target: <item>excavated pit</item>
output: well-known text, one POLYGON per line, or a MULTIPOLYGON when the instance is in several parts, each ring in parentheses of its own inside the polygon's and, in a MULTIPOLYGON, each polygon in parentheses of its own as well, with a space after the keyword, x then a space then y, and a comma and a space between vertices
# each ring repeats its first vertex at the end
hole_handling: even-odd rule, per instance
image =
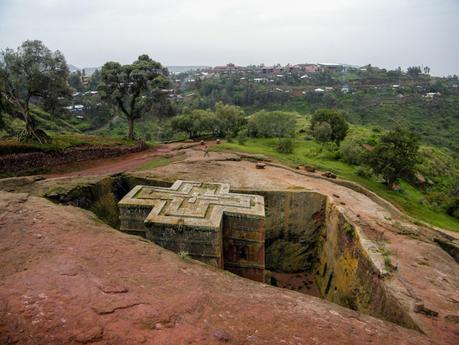
MULTIPOLYGON (((272 285, 320 297, 348 308, 386 320, 408 328, 419 329, 408 313, 391 293, 385 284, 383 276, 372 260, 367 248, 363 245, 365 240, 361 234, 326 196, 318 193, 303 190, 287 191, 268 191, 231 189, 232 192, 262 195, 265 199, 265 210, 266 214, 265 225, 265 262, 272 285)), ((69 191, 52 191, 46 194, 48 198, 56 202, 73 205, 92 211, 102 220, 114 228, 120 229, 119 218, 118 201, 137 184, 170 187, 171 183, 157 180, 145 179, 122 175, 105 178, 95 183, 77 186, 69 191)))

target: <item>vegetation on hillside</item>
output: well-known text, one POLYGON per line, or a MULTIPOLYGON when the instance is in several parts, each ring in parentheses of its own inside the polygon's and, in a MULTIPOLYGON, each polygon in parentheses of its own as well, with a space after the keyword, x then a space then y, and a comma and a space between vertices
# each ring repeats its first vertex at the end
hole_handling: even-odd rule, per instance
POLYGON ((457 230, 459 214, 459 84, 457 76, 442 78, 430 77, 428 68, 412 66, 405 72, 400 69, 390 71, 369 65, 358 68, 345 68, 335 71, 322 70, 307 74, 290 73, 267 75, 261 78, 249 69, 242 74, 234 73, 210 77, 197 71, 170 76, 164 66, 143 54, 132 64, 123 66, 115 62, 108 62, 90 77, 78 71, 70 74, 64 57, 59 51, 51 52, 41 41, 26 41, 16 50, 2 50, 0 61, 0 138, 0 154, 40 151, 59 151, 67 147, 82 145, 108 145, 131 144, 133 137, 149 141, 164 141, 213 137, 229 139, 217 149, 232 149, 269 154, 288 164, 308 164, 362 184, 405 209, 409 214, 437 225, 457 230), (114 139, 127 135, 127 139, 114 139))
MULTIPOLYGON (((374 171, 368 164, 371 157, 375 157, 375 151, 367 151, 380 143, 385 143, 387 137, 392 139, 395 133, 381 131, 376 128, 368 128, 360 126, 351 125, 348 134, 339 146, 332 142, 321 142, 314 139, 307 133, 310 123, 311 116, 297 116, 296 132, 291 152, 278 152, 279 139, 273 138, 250 138, 243 143, 229 142, 216 146, 214 150, 234 150, 244 152, 265 154, 291 166, 305 165, 312 166, 324 171, 330 171, 342 178, 357 182, 389 200, 412 216, 428 223, 449 229, 459 231, 458 203, 459 197, 459 175, 458 162, 447 151, 422 145, 416 155, 416 164, 412 166, 409 172, 405 171, 401 172, 398 180, 399 189, 388 188, 383 176, 374 171), (420 180, 415 177, 423 176, 420 180)), ((408 138, 409 147, 413 138, 408 138)))
POLYGON ((38 127, 36 119, 30 109, 31 101, 38 102, 53 115, 56 111, 60 98, 69 95, 70 91, 67 81, 69 71, 64 56, 58 51, 52 52, 40 41, 26 41, 15 51, 8 49, 1 52, 0 61, 0 113, 6 111, 13 115, 17 114, 23 119, 25 126, 19 134, 24 140, 32 139, 43 143, 47 138, 47 134, 38 127))

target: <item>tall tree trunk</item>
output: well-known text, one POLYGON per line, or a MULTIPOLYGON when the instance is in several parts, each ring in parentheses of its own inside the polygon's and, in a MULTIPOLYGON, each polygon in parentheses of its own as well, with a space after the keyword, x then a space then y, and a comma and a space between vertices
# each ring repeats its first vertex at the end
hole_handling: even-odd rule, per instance
POLYGON ((133 140, 134 140, 134 119, 130 118, 128 118, 128 139, 133 140))
POLYGON ((42 130, 37 127, 37 123, 35 119, 30 112, 29 104, 30 96, 28 96, 26 100, 24 109, 22 110, 23 114, 25 123, 25 127, 23 131, 19 135, 20 140, 27 141, 32 140, 36 140, 41 144, 46 143, 50 139, 48 135, 42 130))

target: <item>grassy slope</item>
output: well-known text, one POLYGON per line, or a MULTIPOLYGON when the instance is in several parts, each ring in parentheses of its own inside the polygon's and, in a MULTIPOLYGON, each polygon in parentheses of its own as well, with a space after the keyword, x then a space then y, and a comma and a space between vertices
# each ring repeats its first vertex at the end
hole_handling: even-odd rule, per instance
MULTIPOLYGON (((302 114, 310 113, 319 108, 335 108, 346 113, 349 121, 355 124, 379 126, 386 128, 392 128, 398 124, 408 128, 425 141, 433 145, 448 148, 459 155, 459 117, 458 113, 459 105, 459 95, 442 96, 434 101, 428 101, 420 95, 411 96, 401 99, 392 92, 370 91, 368 92, 359 92, 354 95, 345 95, 338 93, 332 93, 314 102, 309 102, 300 97, 296 97, 284 104, 270 104, 263 107, 267 110, 296 111, 302 114)), ((259 110, 254 107, 246 107, 248 113, 259 110)))
POLYGON ((356 175, 356 171, 357 167, 335 159, 330 152, 314 141, 307 141, 297 138, 295 141, 295 148, 293 154, 281 154, 276 151, 276 145, 277 139, 252 139, 248 141, 243 145, 235 143, 224 143, 214 148, 216 150, 231 150, 252 153, 261 153, 270 156, 287 165, 293 166, 305 164, 313 166, 321 170, 329 170, 334 172, 340 177, 356 182, 378 194, 380 196, 392 202, 411 216, 418 219, 443 228, 452 230, 459 231, 459 220, 438 211, 420 202, 425 196, 418 190, 406 182, 401 183, 402 191, 398 192, 392 191, 386 188, 376 177, 364 178, 356 175))

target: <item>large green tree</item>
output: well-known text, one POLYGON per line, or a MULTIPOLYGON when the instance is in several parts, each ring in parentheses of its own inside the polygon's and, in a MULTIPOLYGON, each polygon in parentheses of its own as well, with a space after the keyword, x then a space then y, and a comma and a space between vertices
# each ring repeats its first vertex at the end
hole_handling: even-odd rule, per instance
POLYGON ((142 55, 130 65, 122 65, 116 62, 108 62, 101 68, 101 82, 99 85, 99 89, 102 99, 116 106, 126 117, 128 121, 128 139, 134 139, 134 121, 141 118, 143 114, 149 111, 155 103, 161 102, 162 98, 167 97, 167 93, 161 91, 169 86, 168 73, 167 69, 162 67, 160 63, 153 60, 147 55, 142 55))
POLYGON ((34 139, 42 142, 46 140, 47 136, 45 132, 37 128, 37 122, 30 110, 30 105, 32 101, 40 101, 47 105, 57 104, 58 98, 69 95, 70 90, 67 83, 69 71, 63 54, 58 51, 53 52, 49 49, 40 41, 35 40, 33 41, 25 41, 16 51, 9 49, 1 52, 0 65, 0 101, 3 109, 8 108, 13 114, 17 114, 22 117, 25 123, 25 128, 20 134, 20 138, 25 139, 34 139))
POLYGON ((249 135, 257 137, 293 137, 294 135, 296 124, 296 113, 277 111, 270 112, 264 111, 260 111, 250 116, 248 127, 249 135))
POLYGON ((216 118, 215 114, 207 110, 196 109, 189 112, 176 116, 171 119, 171 127, 174 131, 181 132, 185 132, 191 138, 195 138, 201 135, 213 133, 216 129, 216 118))
POLYGON ((88 89, 91 90, 96 90, 98 87, 101 81, 101 74, 99 70, 100 69, 96 69, 89 79, 88 89))
POLYGON ((215 107, 216 125, 217 135, 228 137, 235 137, 237 134, 247 122, 243 109, 237 106, 221 103, 223 102, 218 102, 215 107))
POLYGON ((79 92, 83 91, 83 85, 81 81, 81 73, 80 71, 76 71, 70 73, 68 81, 70 86, 79 92))
POLYGON ((339 112, 335 110, 329 109, 318 109, 313 115, 311 121, 310 127, 311 131, 316 138, 317 139, 323 141, 328 139, 337 143, 337 144, 345 138, 347 134, 349 127, 343 115, 339 112), (331 129, 331 132, 326 136, 324 136, 324 128, 331 129))
POLYGON ((389 187, 392 188, 397 179, 403 177, 410 177, 414 171, 415 165, 418 161, 418 153, 419 145, 417 137, 412 133, 406 130, 398 128, 382 135, 370 155, 369 164, 376 173, 381 175, 389 187))

